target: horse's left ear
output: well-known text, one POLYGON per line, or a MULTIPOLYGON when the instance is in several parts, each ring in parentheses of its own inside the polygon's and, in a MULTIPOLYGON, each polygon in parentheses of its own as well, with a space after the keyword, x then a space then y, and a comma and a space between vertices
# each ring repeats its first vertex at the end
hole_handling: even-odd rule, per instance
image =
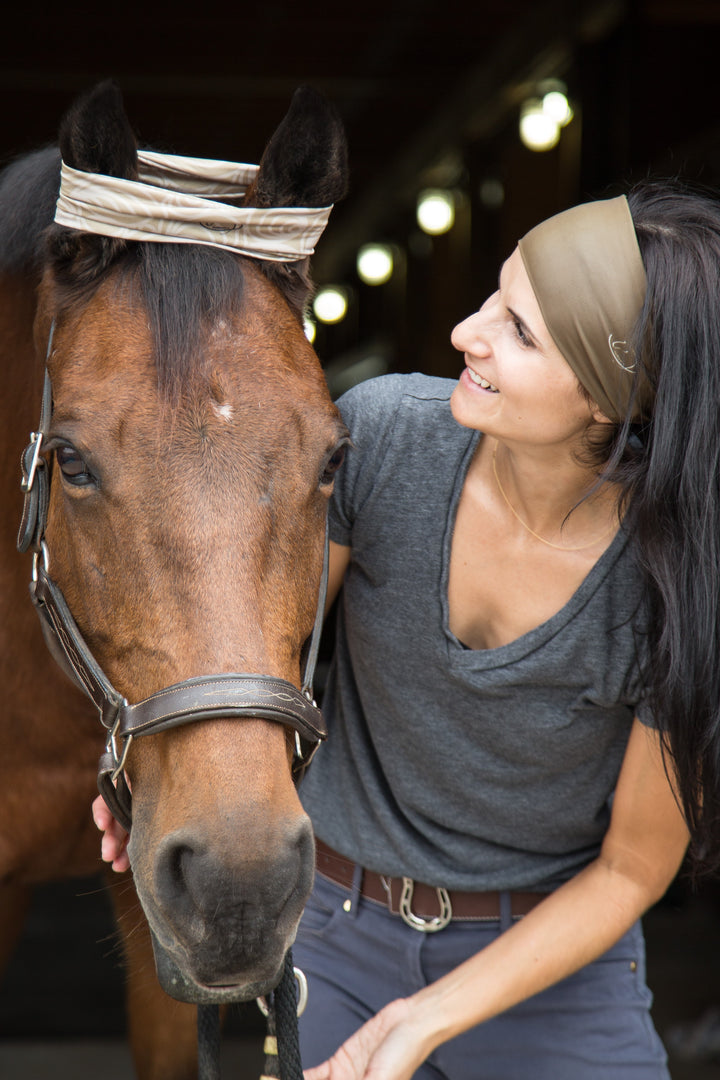
MULTIPOLYGON (((113 81, 107 79, 74 102, 61 121, 59 141, 62 158, 66 164, 78 170, 133 180, 137 179, 137 143, 124 109, 120 90, 113 81)), ((123 240, 57 227, 50 233, 50 249, 56 271, 79 282, 89 282, 116 257, 126 245, 123 240)))
MULTIPOLYGON (((246 198, 246 205, 259 207, 288 206, 323 207, 339 201, 346 194, 348 182, 348 155, 344 128, 336 109, 321 95, 310 87, 302 87, 295 91, 289 110, 270 140, 261 159, 258 175, 246 198)), ((301 317, 311 285, 309 277, 309 262, 308 258, 289 264, 263 261, 263 270, 282 290, 297 314, 301 317)))
POLYGON ((335 107, 311 87, 301 87, 295 92, 288 112, 269 142, 262 157, 257 178, 246 200, 247 204, 260 207, 281 206, 298 206, 317 207, 326 206, 339 200, 346 194, 348 175, 347 148, 343 126, 335 107))

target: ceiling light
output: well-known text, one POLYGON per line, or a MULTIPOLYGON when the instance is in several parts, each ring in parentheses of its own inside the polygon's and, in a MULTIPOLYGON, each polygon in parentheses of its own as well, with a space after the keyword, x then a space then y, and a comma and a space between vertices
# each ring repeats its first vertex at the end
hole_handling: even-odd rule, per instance
POLYGON ((366 244, 360 248, 357 256, 356 265, 358 275, 363 282, 370 285, 378 285, 386 283, 391 277, 393 272, 393 253, 390 245, 378 244, 366 244))
POLYGON ((526 101, 521 110, 520 122, 519 127, 521 140, 526 147, 534 151, 548 151, 558 144, 560 136, 560 126, 557 120, 543 110, 543 104, 540 98, 534 98, 526 101))
POLYGON ((430 235, 440 235, 450 230, 454 224, 455 214, 454 198, 452 192, 439 189, 427 189, 419 195, 417 205, 417 220, 420 227, 424 232, 430 235))
POLYGON ((562 127, 566 126, 573 117, 573 112, 568 99, 565 93, 559 90, 553 90, 544 94, 542 98, 542 111, 551 117, 562 127))
POLYGON ((340 322, 346 316, 348 304, 346 291, 340 287, 330 286, 319 290, 313 302, 313 311, 317 319, 322 322, 332 324, 340 322))

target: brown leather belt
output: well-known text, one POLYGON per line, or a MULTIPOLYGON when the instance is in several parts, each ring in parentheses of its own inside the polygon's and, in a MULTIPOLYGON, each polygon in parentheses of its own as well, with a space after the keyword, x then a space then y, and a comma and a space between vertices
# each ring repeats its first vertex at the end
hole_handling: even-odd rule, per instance
MULTIPOLYGON (((426 931, 440 930, 453 919, 483 921, 498 920, 501 916, 501 892, 473 892, 451 891, 417 882, 409 878, 392 878, 364 869, 361 874, 360 892, 363 897, 381 904, 394 914, 398 914, 415 929, 426 931)), ((356 864, 333 850, 316 838, 316 865, 318 873, 351 891, 356 873, 356 864)), ((510 916, 519 918, 533 909, 547 894, 534 892, 510 892, 510 916)))

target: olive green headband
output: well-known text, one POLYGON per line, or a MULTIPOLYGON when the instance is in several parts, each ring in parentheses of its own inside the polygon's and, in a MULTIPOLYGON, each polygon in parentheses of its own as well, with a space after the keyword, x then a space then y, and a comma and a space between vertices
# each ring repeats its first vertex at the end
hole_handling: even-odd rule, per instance
MULTIPOLYGON (((645 298, 646 276, 627 199, 622 197, 584 204, 560 213, 532 229, 517 245, 548 331, 580 382, 604 414, 613 421, 626 419, 636 364, 630 343, 645 298)), ((633 411, 636 416, 643 410, 640 400, 633 411)))

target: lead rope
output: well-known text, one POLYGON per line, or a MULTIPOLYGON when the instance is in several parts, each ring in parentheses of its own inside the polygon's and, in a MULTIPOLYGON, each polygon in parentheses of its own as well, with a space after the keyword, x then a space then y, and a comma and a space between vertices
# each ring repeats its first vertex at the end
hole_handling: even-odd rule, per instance
POLYGON ((198 1004, 197 1010, 198 1060, 198 1080, 220 1080, 220 1018, 218 1005, 206 1005, 198 1004))
MULTIPOLYGON (((268 1002, 266 1037, 264 1043, 265 1061, 261 1080, 304 1080, 299 1047, 298 1014, 296 983, 291 951, 287 951, 281 980, 268 1002)), ((198 1080, 221 1080, 220 1057, 220 1030, 219 1005, 197 1005, 198 1055, 198 1080)))
POLYGON ((297 986, 290 949, 286 956, 284 974, 274 1000, 278 1042, 278 1058, 281 1080, 303 1080, 303 1073, 299 1043, 297 986))

